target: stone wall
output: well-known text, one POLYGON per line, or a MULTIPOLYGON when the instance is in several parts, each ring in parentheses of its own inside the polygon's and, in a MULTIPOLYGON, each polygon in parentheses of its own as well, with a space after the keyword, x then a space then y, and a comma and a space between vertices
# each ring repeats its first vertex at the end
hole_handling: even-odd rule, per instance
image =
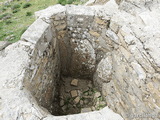
MULTIPOLYGON (((24 85, 31 93, 36 99, 39 104, 40 105, 48 109, 52 114, 55 107, 54 104, 55 104, 54 100, 56 99, 56 94, 58 94, 56 90, 58 87, 60 76, 70 76, 80 78, 92 78, 95 71, 96 66, 106 53, 111 50, 110 46, 106 45, 107 38, 104 32, 107 30, 109 22, 102 17, 104 16, 100 16, 94 15, 96 11, 92 8, 85 7, 79 6, 69 6, 65 7, 59 6, 63 9, 57 12, 53 11, 57 9, 55 7, 54 9, 48 8, 45 10, 40 11, 36 13, 37 19, 27 30, 22 36, 21 39, 24 41, 29 42, 34 45, 28 47, 29 57, 30 60, 28 68, 26 70, 26 76, 24 80, 24 85), (50 10, 50 13, 44 12, 50 10), (41 24, 42 27, 37 25, 41 24)), ((96 85, 97 81, 95 81, 95 86, 96 85)))
POLYGON ((102 93, 106 101, 108 107, 123 116, 125 120, 136 119, 137 115, 139 119, 149 119, 158 120, 159 116, 160 102, 159 104, 160 94, 160 65, 159 54, 160 48, 159 39, 160 23, 158 1, 150 2, 149 7, 142 4, 137 1, 138 7, 129 6, 125 7, 126 2, 122 2, 119 7, 114 0, 110 0, 105 6, 94 6, 90 7, 82 6, 66 6, 56 5, 36 13, 37 19, 22 36, 20 41, 8 47, 0 53, 0 64, 3 68, 0 72, 5 74, 0 74, 1 81, 0 90, 5 93, 0 92, 0 103, 6 103, 4 104, 0 104, 0 118, 7 118, 9 120, 11 115, 13 119, 23 116, 27 120, 32 119, 37 120, 42 119, 47 120, 51 119, 78 120, 103 119, 105 120, 113 118, 116 120, 121 120, 122 118, 115 114, 112 116, 108 116, 108 109, 107 107, 100 111, 90 113, 75 115, 60 117, 53 116, 42 110, 41 106, 46 107, 51 113, 54 108, 53 103, 56 93, 56 87, 58 87, 59 79, 60 75, 69 76, 91 78, 93 77, 94 84, 102 93), (22 97, 25 103, 19 100, 22 97), (12 92, 13 97, 10 96, 12 92), (16 100, 18 101, 13 105, 16 100))
MULTIPOLYGON (((153 114, 158 112, 158 108, 155 107, 158 105, 158 98, 159 91, 155 90, 153 94, 150 87, 155 88, 153 86, 152 79, 156 80, 159 75, 157 71, 159 70, 156 63, 151 63, 149 52, 146 51, 145 44, 140 39, 136 30, 140 27, 144 28, 146 26, 140 24, 140 21, 135 22, 135 17, 125 12, 120 13, 118 12, 116 4, 110 1, 107 6, 111 5, 115 7, 115 10, 110 13, 107 11, 100 12, 99 9, 95 9, 95 7, 67 6, 65 10, 51 18, 55 29, 56 37, 59 43, 60 56, 61 64, 61 74, 65 76, 69 76, 89 78, 93 78, 94 84, 101 90, 103 94, 106 99, 106 102, 110 108, 119 113, 124 117, 129 114, 135 113, 136 114, 150 113, 153 114), (125 17, 131 18, 127 21, 123 21, 125 17), (151 98, 148 96, 152 96, 153 101, 150 101, 151 98), (123 14, 120 18, 119 14, 123 14), (132 24, 129 26, 128 24, 132 24)), ((159 62, 157 58, 154 54, 150 54, 155 58, 155 62, 159 62)), ((142 16, 147 13, 143 13, 142 16)), ((159 84, 157 80, 156 84, 159 84)))
POLYGON ((87 20, 83 26, 78 26, 82 19, 91 20, 90 24, 91 26, 94 19, 94 14, 91 15, 89 14, 94 12, 86 7, 78 6, 79 7, 71 6, 66 7, 58 5, 56 6, 47 8, 46 10, 43 10, 36 13, 37 19, 25 32, 22 36, 20 41, 12 45, 1 51, 0 56, 1 54, 1 66, 6 66, 5 69, 0 70, 6 74, 2 75, 1 73, 1 81, 2 85, 0 87, 1 91, 0 95, 0 118, 9 120, 12 119, 22 118, 27 120, 32 119, 36 120, 43 119, 49 120, 50 119, 86 119, 96 119, 96 117, 101 118, 105 118, 110 119, 114 115, 115 119, 122 119, 119 115, 115 114, 106 107, 106 108, 100 111, 70 116, 59 117, 51 116, 47 111, 47 110, 52 114, 56 109, 53 104, 56 97, 56 88, 58 87, 60 75, 62 74, 72 75, 76 77, 92 77, 93 73, 95 69, 96 59, 95 51, 93 47, 94 42, 90 39, 96 37, 101 35, 93 30, 90 30, 89 26, 87 26, 87 31, 83 28, 87 24, 87 20), (86 31, 89 36, 88 39, 84 39, 80 40, 80 38, 86 31), (71 35, 76 31, 80 29, 81 28, 83 29, 77 32, 81 35, 79 37, 71 35), (87 10, 89 10, 88 14, 84 15, 82 14, 87 10), (69 20, 73 17, 73 24, 69 20), (84 11, 78 15, 77 13, 81 11, 82 10, 84 11), (6 61, 4 65, 2 62, 4 61, 6 61), (74 16, 74 11, 77 15, 74 16), (91 34, 94 37, 90 37, 91 34), (78 43, 81 43, 80 47, 78 43), (11 96, 8 94, 12 94, 11 96))
POLYGON ((159 109, 160 105, 159 101, 160 97, 159 82, 160 79, 159 68, 158 52, 159 48, 158 49, 159 44, 157 43, 158 37, 156 37, 159 30, 160 29, 156 27, 160 22, 158 21, 159 17, 158 13, 156 9, 156 5, 153 1, 151 11, 148 11, 148 7, 144 8, 135 15, 130 14, 131 11, 125 12, 118 12, 111 18, 108 30, 106 31, 106 35, 111 43, 113 50, 106 54, 106 55, 99 63, 94 76, 94 81, 96 81, 102 90, 102 92, 106 99, 107 105, 115 111, 119 113, 126 119, 155 119, 159 120, 159 109), (155 27, 152 29, 153 25, 155 27))
POLYGON ((53 102, 56 90, 57 83, 60 77, 60 63, 58 43, 57 43, 55 31, 53 25, 49 24, 45 22, 41 19, 37 19, 28 29, 22 36, 21 38, 24 42, 25 41, 33 43, 33 46, 28 48, 30 60, 28 68, 26 70, 26 76, 24 80, 24 85, 32 94, 36 99, 39 104, 46 108, 51 112, 52 107, 53 109, 53 102))
MULTIPOLYGON (((62 59, 61 60, 61 66, 62 74, 66 76, 80 77, 85 78, 92 78, 95 71, 96 65, 102 58, 103 57, 105 52, 109 51, 111 49, 106 43, 105 39, 107 39, 105 33, 106 30, 108 26, 108 21, 106 20, 101 16, 95 15, 95 10, 92 8, 84 7, 80 6, 78 7, 72 6, 68 6, 66 10, 67 18, 66 16, 67 26, 64 31, 60 31, 61 37, 59 40, 60 42, 59 46, 61 46, 60 49, 60 54, 62 59)), ((59 25, 63 27, 63 24, 59 25)))
POLYGON ((95 51, 91 43, 88 38, 90 38, 89 29, 93 21, 93 16, 94 14, 92 10, 87 8, 71 6, 67 8, 67 23, 68 35, 70 46, 71 57, 69 58, 70 64, 70 69, 69 69, 71 76, 85 78, 91 78, 95 68, 95 51), (85 12, 84 10, 85 8, 85 12))

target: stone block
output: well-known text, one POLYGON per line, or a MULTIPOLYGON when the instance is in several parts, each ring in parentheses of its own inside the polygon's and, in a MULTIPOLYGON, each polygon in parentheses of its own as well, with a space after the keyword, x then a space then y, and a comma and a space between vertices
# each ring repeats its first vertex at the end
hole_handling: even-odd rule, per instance
POLYGON ((78 94, 77 90, 73 90, 69 93, 71 93, 71 97, 77 97, 78 95, 78 94))
POLYGON ((71 85, 76 86, 78 86, 78 79, 74 79, 71 81, 71 85))
POLYGON ((118 24, 112 21, 111 20, 110 26, 109 26, 112 31, 116 33, 117 33, 119 28, 118 24))
POLYGON ((10 43, 7 41, 0 41, 0 51, 7 47, 10 43))
POLYGON ((37 18, 51 18, 55 15, 62 13, 64 13, 66 11, 66 7, 63 6, 59 4, 56 5, 52 6, 51 6, 43 10, 42 10, 35 12, 36 19, 37 18))
POLYGON ((106 21, 96 17, 95 20, 96 23, 100 25, 106 25, 106 21))
POLYGON ((74 103, 77 104, 80 102, 80 97, 77 97, 74 99, 74 103))
POLYGON ((92 16, 94 16, 94 9, 90 7, 80 5, 78 6, 70 5, 68 6, 67 7, 67 14, 70 15, 75 15, 73 16, 79 15, 92 16))
POLYGON ((106 32, 106 34, 109 38, 115 42, 115 43, 120 44, 119 41, 118 37, 112 30, 108 29, 106 32))
POLYGON ((92 31, 89 31, 90 34, 95 37, 99 37, 100 35, 100 34, 96 32, 91 30, 92 31))
POLYGON ((96 98, 100 97, 101 95, 101 93, 100 92, 96 92, 94 96, 96 98))
POLYGON ((36 44, 43 36, 44 38, 44 33, 47 32, 47 28, 48 29, 50 25, 42 20, 43 19, 37 19, 26 31, 22 34, 21 39, 22 40, 30 42, 36 44))
POLYGON ((81 113, 85 113, 90 112, 93 110, 90 108, 82 108, 81 111, 81 113))

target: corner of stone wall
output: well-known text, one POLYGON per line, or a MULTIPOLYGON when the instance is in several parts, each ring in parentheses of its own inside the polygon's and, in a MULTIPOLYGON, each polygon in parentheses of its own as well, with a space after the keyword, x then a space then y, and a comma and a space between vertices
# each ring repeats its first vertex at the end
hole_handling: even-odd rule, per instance
POLYGON ((30 54, 29 52, 30 60, 29 66, 27 69, 27 73, 24 81, 24 85, 32 94, 36 99, 39 104, 40 105, 46 108, 52 113, 53 107, 53 103, 54 97, 57 92, 56 89, 60 76, 60 60, 58 43, 57 38, 57 28, 53 22, 53 17, 62 12, 65 12, 65 9, 61 9, 57 10, 56 8, 61 6, 57 4, 57 7, 50 7, 44 10, 36 13, 40 15, 38 19, 27 29, 23 35, 22 34, 21 40, 24 41, 32 43, 34 47, 30 48, 30 54))

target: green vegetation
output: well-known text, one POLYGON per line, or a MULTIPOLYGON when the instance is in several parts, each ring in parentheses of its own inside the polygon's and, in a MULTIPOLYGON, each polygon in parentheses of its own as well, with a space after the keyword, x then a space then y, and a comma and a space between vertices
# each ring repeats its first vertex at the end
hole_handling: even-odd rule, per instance
POLYGON ((18 13, 16 12, 20 11, 20 9, 16 9, 11 12, 13 13, 18 13))
POLYGON ((7 7, 2 7, 1 10, 3 12, 7 10, 7 7))
POLYGON ((23 8, 27 8, 31 6, 31 3, 25 3, 23 6, 23 8))
POLYGON ((8 5, 3 5, 8 8, 11 7, 11 4, 6 4, 8 5))
POLYGON ((83 4, 84 3, 79 0, 58 0, 58 4, 64 5, 69 4, 75 4, 75 5, 79 4, 83 4))
POLYGON ((5 22, 7 26, 8 25, 12 23, 12 22, 13 21, 9 20, 5 22))
POLYGON ((27 12, 26 15, 27 16, 31 16, 33 14, 31 12, 27 12))
POLYGON ((0 16, 0 20, 5 19, 10 19, 12 15, 11 13, 5 13, 1 15, 0 16))
POLYGON ((10 8, 13 10, 17 9, 21 7, 20 4, 15 4, 10 8))
POLYGON ((56 0, 47 0, 47 3, 46 0, 30 0, 30 2, 29 3, 25 1, 19 0, 21 1, 15 0, 15 1, 10 3, 10 4, 5 5, 1 5, 0 8, 0 41, 6 40, 7 37, 13 35, 15 36, 13 40, 11 40, 11 42, 15 42, 19 40, 21 35, 26 31, 26 30, 35 20, 34 12, 43 9, 47 8, 48 6, 56 4, 56 0))
MULTIPOLYGON (((0 41, 7 40, 5 39, 9 36, 15 36, 13 40, 9 40, 12 42, 15 42, 19 40, 21 35, 22 35, 26 30, 35 20, 34 12, 39 10, 44 9, 51 5, 53 5, 57 3, 64 5, 67 4, 81 4, 80 0, 46 0, 31 0, 28 2, 20 0, 16 0, 12 2, 4 5, 0 5, 0 41)), ((7 0, 5 0, 0 1, 3 2, 7 0)))
POLYGON ((102 109, 107 106, 105 105, 107 104, 100 105, 102 104, 98 105, 99 106, 95 109, 98 110, 102 109))
POLYGON ((20 36, 26 31, 28 27, 27 27, 23 29, 22 29, 20 33, 20 36))

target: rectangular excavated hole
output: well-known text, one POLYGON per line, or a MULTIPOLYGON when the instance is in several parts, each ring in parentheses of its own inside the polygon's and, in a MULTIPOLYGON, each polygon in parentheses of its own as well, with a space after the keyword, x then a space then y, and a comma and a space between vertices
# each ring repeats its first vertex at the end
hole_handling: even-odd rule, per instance
POLYGON ((87 79, 83 79, 68 77, 61 77, 61 78, 58 89, 58 94, 54 102, 54 110, 53 115, 57 115, 57 116, 61 115, 65 115, 81 113, 89 112, 93 111, 98 110, 106 106, 106 104, 101 94, 94 86, 92 82, 92 80, 87 79), (56 107, 56 111, 55 109, 56 107))

